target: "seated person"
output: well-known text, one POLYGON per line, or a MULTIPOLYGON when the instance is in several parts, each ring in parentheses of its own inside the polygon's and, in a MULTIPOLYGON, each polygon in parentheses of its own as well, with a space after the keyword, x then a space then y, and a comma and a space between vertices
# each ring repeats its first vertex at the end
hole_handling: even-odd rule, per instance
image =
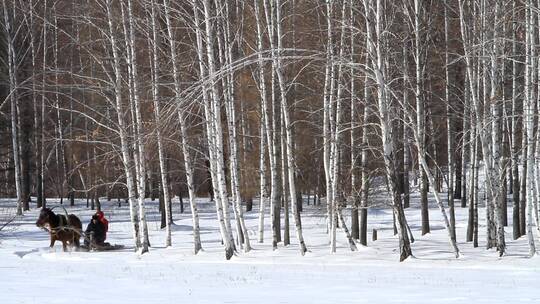
POLYGON ((105 232, 104 239, 104 240, 106 239, 106 235, 108 231, 108 220, 104 217, 104 213, 101 211, 96 212, 96 214, 98 217, 99 221, 103 224, 105 232))
POLYGON ((85 230, 86 237, 84 241, 85 246, 96 245, 100 246, 104 246, 105 236, 105 228, 103 224, 99 219, 99 215, 93 215, 91 220, 87 227, 86 232, 85 230))

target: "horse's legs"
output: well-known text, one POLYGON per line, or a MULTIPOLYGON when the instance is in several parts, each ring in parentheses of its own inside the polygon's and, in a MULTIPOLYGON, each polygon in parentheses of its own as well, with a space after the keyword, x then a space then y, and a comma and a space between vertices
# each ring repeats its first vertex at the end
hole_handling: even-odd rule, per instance
POLYGON ((51 248, 54 247, 54 246, 56 239, 55 237, 51 235, 50 246, 51 248))
POLYGON ((80 235, 78 233, 74 233, 74 243, 77 248, 80 247, 80 235))
POLYGON ((62 240, 63 247, 63 251, 66 252, 67 252, 67 242, 64 240, 62 240))

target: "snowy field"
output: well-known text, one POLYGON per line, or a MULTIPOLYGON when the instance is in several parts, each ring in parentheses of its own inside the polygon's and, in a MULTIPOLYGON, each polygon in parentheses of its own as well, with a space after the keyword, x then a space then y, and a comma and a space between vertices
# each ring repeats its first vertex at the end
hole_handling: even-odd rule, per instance
MULTIPOLYGON (((457 234, 462 256, 458 259, 453 258, 438 209, 432 204, 430 215, 432 234, 420 236, 420 210, 414 206, 405 210, 416 241, 412 246, 415 257, 398 263, 397 241, 392 232, 392 214, 387 208, 369 209, 369 247, 360 247, 358 252, 350 252, 343 232, 338 231, 338 252, 331 255, 325 228, 324 207, 305 206, 302 218, 306 243, 310 252, 302 258, 296 245, 294 226, 290 226, 292 245, 273 251, 269 242, 271 238, 268 218, 264 245, 256 242, 258 204, 246 216, 253 248, 248 254, 240 252, 229 261, 225 260, 220 241, 214 205, 204 198, 200 198, 201 229, 204 252, 194 256, 192 251, 191 218, 188 207, 185 214, 180 214, 178 205, 174 204, 173 248, 164 248, 165 231, 160 230, 156 203, 148 202, 151 249, 149 253, 139 256, 133 252, 127 206, 118 207, 115 202, 102 201, 103 209, 110 222, 108 242, 127 245, 125 250, 111 252, 63 252, 59 241, 53 250, 48 248, 49 243, 48 234, 35 226, 38 210, 34 209, 0 232, 0 295, 4 303, 258 303, 473 303, 540 303, 540 257, 527 257, 527 246, 525 237, 513 242, 510 227, 506 229, 509 254, 499 259, 495 250, 484 250, 484 209, 480 213, 480 248, 475 248, 465 241, 467 209, 457 208, 457 234), (378 228, 378 241, 371 242, 371 231, 378 228)), ((67 210, 79 216, 85 229, 93 212, 86 209, 85 201, 78 201, 76 206, 67 210)), ((1 213, 15 206, 13 200, 0 200, 1 213)), ((48 207, 55 206, 59 203, 49 199, 48 207)))

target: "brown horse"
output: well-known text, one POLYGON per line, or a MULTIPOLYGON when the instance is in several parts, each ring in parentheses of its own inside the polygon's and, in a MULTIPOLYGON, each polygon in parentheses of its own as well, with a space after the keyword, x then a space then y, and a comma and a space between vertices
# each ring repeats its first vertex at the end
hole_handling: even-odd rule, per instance
POLYGON ((79 218, 72 214, 67 216, 59 214, 60 215, 55 214, 50 208, 42 208, 38 219, 35 226, 46 229, 50 234, 50 247, 52 248, 57 240, 61 241, 63 245, 63 250, 67 252, 67 245, 79 247, 80 245, 80 239, 82 232, 82 224, 79 218))

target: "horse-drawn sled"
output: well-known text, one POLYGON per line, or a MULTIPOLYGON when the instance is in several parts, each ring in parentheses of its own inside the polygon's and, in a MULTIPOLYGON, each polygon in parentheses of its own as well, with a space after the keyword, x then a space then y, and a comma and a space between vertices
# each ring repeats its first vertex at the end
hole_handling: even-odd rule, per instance
POLYGON ((107 251, 124 249, 125 247, 124 245, 105 243, 103 244, 93 244, 88 246, 84 245, 79 246, 79 250, 86 251, 107 251))
POLYGON ((104 251, 117 250, 125 248, 125 246, 123 245, 115 244, 111 244, 107 242, 97 242, 94 237, 93 234, 88 234, 90 235, 85 235, 85 244, 82 245, 78 248, 85 251, 104 251))
POLYGON ((50 238, 50 247, 52 248, 57 240, 62 242, 64 251, 67 251, 68 246, 85 251, 101 251, 118 250, 126 247, 123 245, 111 244, 105 241, 106 233, 108 229, 108 223, 103 217, 101 212, 101 220, 98 215, 94 215, 86 231, 82 232, 82 224, 79 218, 73 214, 66 215, 56 214, 50 208, 42 208, 39 216, 36 222, 36 226, 44 229, 49 232, 50 238), (84 237, 84 245, 80 244, 80 237, 84 237), (100 221, 104 220, 105 224, 100 221))

